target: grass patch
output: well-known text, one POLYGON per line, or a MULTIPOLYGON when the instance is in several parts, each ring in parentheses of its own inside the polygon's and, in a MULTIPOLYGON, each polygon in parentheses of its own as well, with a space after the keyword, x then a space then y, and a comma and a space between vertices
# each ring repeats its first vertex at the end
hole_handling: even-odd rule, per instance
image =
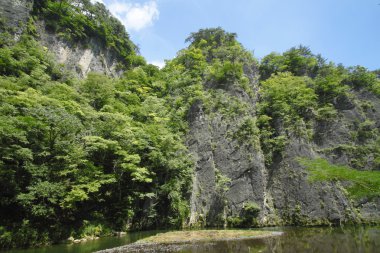
POLYGON ((310 182, 323 181, 343 181, 352 182, 346 188, 347 192, 351 197, 356 199, 364 197, 372 198, 375 197, 380 197, 380 171, 359 171, 346 166, 330 164, 329 162, 324 159, 319 158, 315 159, 299 158, 298 160, 301 165, 305 166, 310 173, 308 178, 310 182))
POLYGON ((160 233, 154 236, 148 237, 141 240, 137 241, 137 243, 161 243, 165 244, 170 243, 181 243, 199 241, 211 241, 226 240, 241 239, 250 238, 265 237, 277 235, 282 234, 278 232, 266 231, 242 230, 198 230, 196 231, 175 231, 163 233, 160 233))

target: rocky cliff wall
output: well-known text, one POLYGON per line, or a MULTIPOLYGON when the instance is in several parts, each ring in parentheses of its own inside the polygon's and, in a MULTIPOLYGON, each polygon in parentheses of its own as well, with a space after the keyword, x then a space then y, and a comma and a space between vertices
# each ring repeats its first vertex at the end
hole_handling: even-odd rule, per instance
MULTIPOLYGON (((338 181, 330 182, 317 182, 311 183, 308 179, 308 172, 296 159, 300 157, 313 158, 321 157, 333 163, 354 167, 358 159, 364 164, 364 168, 369 169, 373 167, 373 154, 369 153, 360 158, 341 147, 358 147, 366 144, 353 138, 354 133, 358 132, 362 122, 369 120, 375 122, 374 128, 378 128, 380 120, 380 100, 370 92, 351 90, 348 97, 337 98, 334 104, 338 114, 334 120, 314 120, 312 125, 313 139, 300 137, 290 131, 285 133, 288 141, 281 156, 277 156, 269 167, 265 165, 265 155, 258 144, 247 143, 247 139, 240 142, 230 134, 237 131, 247 115, 236 115, 232 117, 227 117, 220 111, 207 112, 206 106, 198 101, 191 107, 188 118, 190 126, 187 144, 193 155, 196 165, 193 182, 193 190, 191 200, 191 214, 190 225, 224 226, 244 217, 246 206, 255 203, 260 210, 256 220, 257 225, 310 225, 333 224, 379 221, 380 216, 379 199, 369 199, 353 200, 346 193, 343 183, 338 181)), ((256 113, 256 102, 258 95, 257 83, 250 83, 257 89, 254 98, 249 98, 243 90, 235 89, 235 91, 218 89, 219 91, 235 98, 243 104, 248 103, 249 116, 254 117, 256 113)), ((278 127, 281 132, 281 122, 278 127)))
MULTIPOLYGON (((37 35, 37 40, 51 52, 55 57, 58 63, 63 64, 66 69, 75 75, 80 78, 86 77, 89 72, 97 72, 106 74, 113 77, 120 76, 122 72, 118 67, 119 62, 117 53, 103 45, 98 38, 89 38, 88 40, 75 43, 70 43, 54 33, 49 32, 45 27, 44 21, 36 21, 37 35)), ((10 30, 15 36, 15 40, 23 32, 30 17, 33 4, 33 0, 0 0, 0 16, 6 27, 10 28, 10 30)))
POLYGON ((17 35, 21 34, 25 25, 29 18, 30 12, 32 8, 33 4, 33 0, 0 0, 0 19, 6 26, 11 28, 13 32, 17 35))
POLYGON ((109 76, 114 77, 120 76, 122 72, 117 64, 119 64, 118 55, 112 50, 107 48, 96 38, 91 38, 86 41, 74 44, 66 41, 57 36, 56 34, 48 32, 45 28, 43 22, 39 22, 38 27, 38 33, 41 44, 48 48, 55 56, 57 62, 64 65, 68 70, 73 72, 80 78, 86 77, 89 72, 94 72, 103 73, 109 76))
MULTIPOLYGON (((237 85, 229 84, 215 85, 209 82, 205 87, 216 94, 213 100, 221 99, 228 106, 232 103, 241 108, 234 113, 225 113, 215 110, 209 111, 199 100, 190 107, 188 118, 190 129, 187 142, 190 151, 193 155, 196 164, 194 174, 191 201, 190 225, 226 226, 228 218, 241 216, 244 206, 248 203, 256 203, 262 211, 259 219, 263 222, 271 211, 271 194, 266 190, 268 186, 268 172, 265 168, 264 157, 259 144, 254 140, 247 141, 236 137, 246 120, 254 118, 256 113, 257 92, 253 95, 248 95, 246 91, 237 85)), ((258 91, 258 84, 256 77, 256 70, 254 66, 249 67, 245 66, 245 75, 249 77, 252 90, 258 91)))
MULTIPOLYGON (((211 82, 203 84, 205 88, 216 96, 210 99, 211 103, 219 100, 227 106, 226 110, 211 108, 200 101, 195 102, 189 110, 188 119, 190 129, 186 143, 193 156, 195 164, 190 205, 190 224, 195 225, 221 226, 236 222, 245 215, 247 211, 258 211, 256 225, 304 224, 308 225, 338 223, 356 221, 375 221, 380 219, 380 199, 370 199, 352 200, 345 193, 344 186, 339 182, 323 182, 309 183, 307 170, 296 159, 300 157, 312 158, 323 157, 332 163, 346 165, 361 169, 372 169, 375 158, 371 152, 357 152, 356 147, 363 147, 368 140, 357 138, 358 132, 367 120, 375 123, 366 127, 378 129, 380 125, 380 99, 371 93, 363 90, 351 90, 348 96, 337 97, 333 102, 338 115, 332 120, 314 120, 312 126, 312 138, 301 137, 290 131, 283 130, 280 121, 276 129, 288 139, 281 156, 274 157, 270 166, 265 164, 265 155, 257 138, 253 138, 257 129, 251 128, 250 139, 246 139, 244 126, 256 118, 257 102, 260 95, 257 68, 248 65, 243 67, 245 76, 249 78, 249 85, 252 89, 252 94, 237 84, 232 83, 216 84, 211 82)), ((104 73, 110 76, 117 76, 121 74, 118 68, 118 55, 113 51, 105 47, 95 38, 73 44, 46 30, 43 21, 36 21, 38 40, 54 54, 58 62, 81 78, 92 71, 104 73)), ((9 26, 17 39, 30 17, 33 2, 29 0, 0 0, 0 13, 2 21, 9 26)))

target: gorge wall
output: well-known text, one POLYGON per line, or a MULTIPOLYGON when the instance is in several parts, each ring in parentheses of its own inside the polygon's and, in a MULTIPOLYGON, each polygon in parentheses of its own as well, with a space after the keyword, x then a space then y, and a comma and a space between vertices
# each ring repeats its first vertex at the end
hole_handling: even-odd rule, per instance
MULTIPOLYGON (((351 198, 346 190, 350 183, 337 180, 310 182, 310 172, 299 162, 299 158, 316 159, 326 159, 329 163, 353 167, 361 171, 370 171, 379 169, 374 161, 379 154, 369 147, 376 138, 376 134, 361 138, 357 138, 363 132, 377 132, 379 128, 380 106, 380 99, 369 90, 350 88, 346 94, 335 97, 331 104, 336 114, 333 118, 316 117, 303 121, 297 128, 293 126, 284 127, 283 119, 278 119, 274 124, 276 135, 284 137, 285 142, 281 152, 273 154, 265 153, 262 148, 263 142, 250 141, 250 137, 260 136, 260 129, 240 139, 236 134, 247 119, 258 119, 257 111, 263 95, 260 90, 258 71, 254 65, 250 71, 250 85, 254 94, 250 96, 246 91, 233 82, 221 85, 226 88, 215 87, 207 82, 203 84, 205 89, 222 94, 221 96, 229 99, 226 106, 232 108, 232 100, 242 105, 247 105, 245 110, 228 117, 221 108, 210 111, 200 100, 190 106, 188 117, 190 129, 188 135, 187 144, 196 164, 194 174, 191 202, 191 212, 190 225, 224 226, 244 223, 244 217, 253 207, 258 213, 253 223, 260 226, 281 225, 314 225, 365 222, 374 222, 379 220, 379 198, 351 198), (270 163, 264 162, 268 156, 273 156, 270 163), (299 132, 310 132, 300 136, 299 132)), ((245 68, 245 75, 249 74, 245 68)))
MULTIPOLYGON (((113 33, 100 35, 104 27, 100 26, 91 34, 76 34, 77 38, 70 38, 75 32, 62 24, 58 28, 40 13, 33 14, 33 0, 0 0, 1 30, 5 27, 17 41, 26 29, 32 39, 38 41, 63 69, 74 74, 76 78, 72 82, 54 77, 34 83, 24 82, 23 70, 4 70, 4 76, 8 75, 4 98, 8 98, 9 105, 4 106, 4 118, 22 120, 32 110, 19 101, 34 101, 30 108, 38 106, 40 97, 47 96, 45 108, 51 108, 50 101, 59 101, 58 106, 47 115, 58 115, 56 111, 69 111, 78 124, 84 122, 83 133, 75 135, 75 142, 85 158, 75 160, 83 170, 97 168, 98 172, 89 176, 105 175, 104 187, 94 179, 95 189, 86 186, 89 195, 78 200, 73 197, 70 207, 79 206, 75 225, 80 228, 88 220, 109 225, 117 214, 117 223, 109 226, 118 230, 155 228, 162 226, 244 227, 286 225, 319 225, 368 222, 380 222, 379 182, 368 178, 363 181, 347 180, 326 174, 324 180, 311 180, 313 174, 309 167, 332 169, 342 166, 342 173, 377 173, 380 167, 380 82, 377 75, 361 67, 348 68, 325 61, 304 47, 293 48, 282 54, 270 54, 259 62, 236 40, 236 34, 226 32, 220 28, 202 29, 188 38, 189 46, 178 53, 162 70, 147 64, 118 22, 114 22, 103 5, 97 5, 99 13, 106 13, 102 25, 112 25, 113 33), (73 107, 67 106, 64 91, 70 91, 73 107), (96 75, 86 78, 91 71, 101 73, 107 76, 96 75), (93 206, 93 213, 86 211, 88 201, 93 206), (117 46, 122 30, 124 42, 117 46), (20 87, 14 89, 14 80, 18 80, 20 87)), ((39 159, 34 146, 10 135, 5 138, 16 139, 18 147, 29 160, 39 159)), ((64 199, 60 197, 47 204, 37 196, 29 202, 32 211, 38 202, 52 206, 59 215, 65 206, 56 204, 64 199)), ((7 226, 13 231, 20 231, 25 217, 10 217, 7 226)), ((24 172, 25 166, 16 157, 10 162, 31 179, 38 169, 24 172)), ((74 15, 84 14, 79 1, 65 2, 74 15)), ((26 183, 19 197, 13 196, 12 203, 19 203, 32 188, 26 183)), ((44 139, 44 134, 36 135, 31 126, 25 136, 44 139)), ((73 226, 67 221, 67 230, 58 236, 60 240, 69 233, 73 226)), ((77 180, 53 177, 57 184, 77 180)), ((42 231, 47 227, 38 217, 37 227, 42 231)), ((8 57, 17 65, 21 60, 15 54, 8 57)), ((62 8, 53 1, 45 1, 52 5, 51 10, 62 8)), ((65 165, 64 155, 57 155, 57 161, 65 165)), ((51 225, 61 218, 53 212, 51 225)), ((50 161, 36 165, 48 168, 50 161)), ((33 65, 50 65, 36 60, 33 65)), ((67 191, 78 189, 67 184, 67 191)), ((61 140, 67 144, 65 135, 61 140)), ((71 213, 65 216, 70 221, 71 213)), ((47 176, 44 182, 51 182, 47 176)), ((44 70, 47 66, 37 66, 44 70)))
MULTIPOLYGON (((121 62, 119 54, 112 49, 108 47, 97 37, 89 37, 84 40, 72 42, 66 39, 61 35, 54 32, 47 28, 44 19, 35 20, 36 34, 40 43, 48 49, 50 53, 54 55, 57 63, 62 64, 66 69, 80 78, 86 77, 88 73, 93 72, 102 73, 112 77, 120 76, 122 72, 118 63, 121 62)), ((16 39, 26 29, 29 19, 32 19, 31 12, 33 8, 34 0, 18 0, 14 1, 6 0, 0 0, 0 13, 1 19, 4 24, 14 35, 16 39)))

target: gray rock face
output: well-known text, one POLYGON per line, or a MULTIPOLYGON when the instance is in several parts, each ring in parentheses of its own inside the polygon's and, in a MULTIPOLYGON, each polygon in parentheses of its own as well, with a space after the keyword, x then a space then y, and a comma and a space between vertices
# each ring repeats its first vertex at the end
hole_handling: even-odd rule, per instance
MULTIPOLYGON (((332 102, 338 111, 338 116, 332 120, 315 121, 313 128, 313 139, 300 138, 291 133, 285 133, 289 140, 282 155, 275 158, 273 163, 269 168, 265 164, 264 154, 259 144, 251 141, 240 140, 234 136, 247 118, 254 118, 256 114, 256 102, 258 98, 257 70, 248 66, 244 66, 244 72, 249 79, 254 95, 249 96, 245 90, 235 85, 225 85, 221 88, 212 83, 206 83, 205 88, 225 94, 247 105, 248 114, 228 116, 219 111, 207 112, 205 105, 198 101, 193 104, 189 111, 188 120, 190 128, 186 144, 193 156, 195 164, 192 192, 190 202, 191 206, 190 225, 225 226, 228 219, 243 215, 245 204, 254 203, 260 210, 257 220, 258 225, 308 224, 309 225, 348 222, 380 220, 380 199, 352 201, 346 195, 341 184, 337 182, 325 183, 310 183, 307 179, 307 172, 295 159, 301 157, 313 158, 322 157, 333 163, 358 167, 358 156, 347 148, 366 143, 363 139, 354 140, 353 133, 357 133, 362 123, 369 120, 373 122, 372 128, 380 128, 380 100, 371 93, 363 91, 351 91, 349 96, 338 97, 332 102)), ((118 63, 117 54, 106 48, 95 37, 83 44, 72 44, 45 30, 44 22, 40 21, 37 25, 40 42, 54 54, 58 62, 64 64, 68 70, 73 71, 78 77, 82 78, 92 71, 104 73, 110 76, 117 76, 121 74, 117 67, 118 63)), ((0 0, 0 16, 6 25, 13 28, 16 39, 23 29, 20 23, 24 24, 28 21, 33 0, 0 0)), ((374 169, 374 157, 370 153, 360 156, 361 169, 374 169)), ((282 129, 282 123, 278 121, 277 128, 282 129)))
MULTIPOLYGON (((63 64, 65 68, 73 73, 80 78, 86 77, 89 72, 97 72, 106 74, 113 77, 122 75, 122 71, 118 70, 117 66, 119 62, 117 53, 107 48, 96 38, 91 38, 87 41, 76 43, 69 43, 59 37, 53 33, 49 33, 45 28, 44 22, 40 21, 37 24, 38 39, 42 45, 46 47, 55 57, 58 63, 63 64)), ((0 16, 3 23, 12 29, 16 40, 22 32, 30 16, 30 12, 33 6, 33 0, 0 0, 0 16)))
MULTIPOLYGON (((187 143, 189 149, 193 155, 196 165, 193 181, 193 189, 191 199, 191 210, 190 225, 203 225, 216 226, 225 225, 226 221, 228 217, 238 217, 242 211, 244 205, 248 203, 256 203, 263 211, 260 216, 260 220, 265 220, 267 212, 271 210, 267 206, 270 198, 269 194, 266 190, 267 186, 267 172, 264 165, 264 157, 259 145, 255 145, 251 143, 246 144, 240 143, 236 138, 232 138, 233 133, 236 133, 246 117, 241 117, 237 116, 231 117, 215 112, 213 115, 205 114, 203 104, 199 101, 192 105, 190 109, 188 118, 190 127, 189 137, 187 143)), ((249 105, 250 109, 250 117, 254 117, 256 98, 251 98, 241 89, 235 87, 225 91, 229 96, 233 96, 237 98, 242 102, 249 105)), ((251 83, 254 88, 258 83, 251 83)))
MULTIPOLYGON (((308 174, 305 168, 298 163, 297 158, 302 157, 313 159, 319 157, 325 158, 332 163, 353 166, 353 154, 341 147, 358 145, 359 140, 354 140, 352 133, 360 129, 360 124, 366 120, 372 120, 375 127, 379 127, 380 117, 380 100, 371 93, 362 91, 350 91, 350 97, 339 98, 335 106, 339 114, 334 120, 315 122, 313 128, 314 138, 310 140, 298 137, 291 133, 285 133, 288 138, 288 142, 281 157, 276 157, 270 167, 266 167, 263 153, 259 145, 252 145, 240 142, 231 136, 237 129, 246 116, 225 117, 222 113, 218 112, 207 113, 203 104, 199 100, 192 105, 188 117, 190 128, 188 135, 187 145, 193 155, 196 166, 194 174, 191 201, 190 225, 224 226, 230 217, 242 217, 246 203, 256 203, 260 210, 257 220, 258 225, 307 225, 338 224, 348 222, 371 222, 380 219, 380 203, 378 199, 370 200, 353 201, 345 193, 344 187, 338 182, 322 182, 310 183, 307 178, 308 174)), ((255 117, 256 98, 249 98, 242 90, 236 89, 222 91, 245 103, 249 103, 250 117, 255 117)), ((372 157, 365 157, 363 161, 367 169, 373 169, 372 157)), ((257 90, 257 84, 251 82, 252 86, 257 90)), ((277 127, 281 129, 281 121, 277 127)), ((216 88, 208 85, 210 89, 216 88)))
POLYGON ((342 186, 338 183, 309 183, 307 179, 307 173, 303 167, 295 160, 299 157, 317 158, 316 146, 303 140, 292 139, 286 148, 285 153, 281 161, 268 170, 270 175, 267 189, 273 197, 274 211, 278 216, 278 222, 282 225, 314 225, 334 223, 339 224, 344 222, 355 221, 359 219, 351 202, 346 196, 342 190, 342 186))
POLYGON ((115 77, 116 76, 120 76, 122 72, 118 68, 117 66, 119 62, 117 58, 118 55, 113 51, 105 47, 100 41, 95 38, 91 38, 86 44, 80 43, 74 43, 76 44, 69 43, 61 39, 54 34, 50 33, 45 30, 43 22, 40 22, 38 26, 39 27, 38 31, 41 44, 48 48, 55 56, 58 63, 63 64, 68 70, 73 72, 80 78, 86 77, 89 72, 94 72, 103 73, 109 76, 115 77))
POLYGON ((30 11, 33 5, 33 0, 0 0, 0 17, 2 22, 8 27, 13 29, 15 34, 18 35, 22 32, 23 26, 28 20, 30 11))

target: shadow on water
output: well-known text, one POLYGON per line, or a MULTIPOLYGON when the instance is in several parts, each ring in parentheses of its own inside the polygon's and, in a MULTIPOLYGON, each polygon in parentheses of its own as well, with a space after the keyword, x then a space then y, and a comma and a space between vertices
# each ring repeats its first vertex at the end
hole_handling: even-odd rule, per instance
MULTIPOLYGON (((155 246, 151 248, 140 248, 133 252, 170 252, 193 253, 201 253, 205 252, 216 253, 233 253, 237 252, 248 253, 254 253, 258 252, 263 253, 269 252, 290 253, 299 253, 310 252, 317 253, 334 252, 338 253, 375 252, 380 252, 380 227, 371 227, 360 226, 356 227, 334 228, 294 228, 290 227, 280 228, 270 228, 270 230, 279 231, 283 231, 284 235, 268 238, 224 241, 216 242, 193 243, 173 246, 155 246)), ((10 253, 86 253, 133 243, 137 240, 157 233, 158 231, 131 233, 123 237, 110 237, 79 244, 65 245, 59 245, 36 249, 5 251, 10 253)), ((128 252, 123 250, 117 252, 128 252)))
POLYGON ((0 253, 88 253, 96 251, 120 246, 132 243, 136 241, 149 236, 154 235, 162 231, 144 231, 140 232, 136 232, 128 233, 127 235, 118 237, 117 236, 111 237, 107 237, 101 238, 97 240, 93 240, 75 244, 62 244, 30 249, 11 250, 7 251, 0 251, 0 253))

